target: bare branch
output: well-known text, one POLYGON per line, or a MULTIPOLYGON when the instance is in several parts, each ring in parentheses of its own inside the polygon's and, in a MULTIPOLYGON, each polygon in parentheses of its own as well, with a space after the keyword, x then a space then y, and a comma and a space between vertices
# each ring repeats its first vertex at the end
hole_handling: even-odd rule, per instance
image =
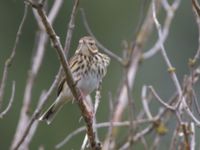
MULTIPOLYGON (((28 134, 30 128, 35 120, 30 118, 27 113, 31 104, 32 92, 33 86, 37 77, 38 73, 42 63, 43 57, 45 53, 45 47, 47 43, 48 39, 48 37, 46 33, 44 31, 44 25, 43 27, 40 19, 39 19, 37 15, 35 15, 36 19, 37 19, 40 30, 38 38, 40 39, 35 39, 38 41, 36 51, 36 53, 33 59, 32 65, 30 71, 28 72, 28 76, 24 94, 23 105, 21 111, 20 117, 17 129, 13 140, 12 147, 13 149, 17 148, 16 149, 21 145, 22 148, 23 146, 23 149, 27 149, 28 145, 30 142, 31 138, 26 139, 26 142, 23 143, 23 141, 28 134)), ((62 3, 62 0, 60 0, 55 2, 51 10, 50 11, 50 20, 52 24, 54 20, 58 13, 58 10, 55 9, 59 9, 62 3)), ((35 131, 37 127, 37 124, 35 124, 35 131)), ((36 132, 30 132, 30 134, 34 134, 36 132)), ((29 135, 29 137, 32 137, 34 135, 29 135)))
POLYGON ((172 79, 179 94, 179 96, 180 98, 182 94, 182 90, 179 82, 175 72, 175 68, 172 65, 167 55, 162 38, 163 34, 162 29, 161 31, 161 26, 157 18, 156 13, 156 5, 155 7, 156 3, 155 5, 156 1, 154 0, 153 1, 152 9, 153 11, 153 19, 157 29, 159 38, 159 45, 161 49, 161 53, 165 61, 168 68, 168 70, 172 79))
POLYGON ((113 101, 111 92, 109 92, 109 108, 110 114, 109 118, 110 122, 110 126, 108 128, 107 134, 105 140, 105 142, 103 144, 103 148, 101 149, 106 150, 113 149, 111 141, 112 137, 113 122, 112 118, 113 114, 113 101))
POLYGON ((149 119, 152 119, 153 117, 151 113, 148 105, 147 94, 147 87, 145 84, 142 88, 142 92, 141 97, 144 110, 146 114, 149 119))
POLYGON ((191 127, 191 141, 190 144, 191 142, 190 147, 191 150, 195 150, 196 144, 196 137, 195 139, 196 134, 195 127, 194 123, 191 123, 190 127, 191 125, 190 129, 191 127))
MULTIPOLYGON (((130 149, 139 143, 146 149, 158 149, 163 144, 162 135, 168 133, 171 137, 171 144, 169 149, 188 149, 195 150, 197 142, 195 128, 200 126, 200 118, 199 120, 200 109, 197 96, 195 91, 198 87, 197 83, 200 76, 200 67, 196 65, 200 57, 200 8, 198 0, 191 0, 197 23, 199 32, 198 47, 194 56, 189 61, 190 70, 189 75, 185 75, 183 80, 179 80, 176 71, 167 54, 167 50, 165 46, 167 39, 172 28, 172 21, 175 19, 181 0, 154 0, 150 1, 144 0, 141 6, 143 10, 141 13, 146 10, 143 5, 148 4, 149 8, 144 16, 140 16, 140 20, 137 27, 134 32, 132 42, 127 42, 124 48, 123 55, 119 56, 108 49, 96 39, 97 45, 102 50, 120 64, 123 73, 121 74, 120 84, 117 90, 115 88, 110 91, 117 91, 114 97, 114 101, 115 105, 113 107, 113 101, 110 92, 110 116, 108 122, 96 123, 96 115, 101 96, 100 90, 96 91, 95 101, 93 105, 91 97, 83 97, 76 85, 72 76, 67 59, 70 48, 77 15, 79 7, 80 0, 74 0, 66 29, 65 45, 63 47, 52 25, 64 1, 60 0, 54 1, 50 11, 47 15, 49 2, 44 0, 26 0, 25 11, 27 11, 27 3, 32 8, 39 30, 36 35, 34 53, 28 74, 24 92, 24 97, 21 108, 21 112, 18 125, 10 149, 13 150, 23 149, 27 150, 36 133, 39 123, 37 120, 41 113, 43 108, 47 103, 50 96, 55 89, 61 76, 65 75, 67 83, 75 100, 81 112, 81 116, 84 120, 85 125, 69 133, 59 144, 55 145, 56 150, 61 148, 81 132, 86 133, 80 150, 88 149, 95 150, 116 150, 114 149, 125 150, 130 149), (145 61, 155 56, 159 51, 168 71, 168 74, 175 88, 173 95, 168 95, 171 99, 162 99, 163 96, 151 86, 144 85, 139 93, 141 93, 141 100, 139 105, 135 104, 132 95, 133 89, 135 93, 135 82, 140 65, 143 60, 145 61), (45 53, 45 47, 48 41, 48 37, 50 39, 52 46, 57 54, 60 64, 60 69, 47 92, 44 89, 38 99, 38 103, 33 114, 28 113, 32 105, 33 93, 35 82, 38 77, 45 53), (149 50, 143 53, 145 45, 149 39, 151 32, 155 25, 157 36, 155 44, 149 50), (101 131, 102 127, 108 130, 103 143, 99 142, 97 131, 101 131), (154 98, 160 105, 154 110, 149 106, 154 98), (123 133, 124 138, 118 136, 118 131, 122 128, 129 129, 129 132, 123 133), (128 115, 128 121, 120 121, 124 118, 124 115, 128 115), (171 126, 171 122, 175 122, 176 126, 171 126), (149 142, 149 136, 154 138, 149 142), (160 17, 159 14, 160 9, 162 13, 160 17)), ((5 62, 2 79, 0 85, 0 109, 3 102, 3 98, 7 84, 8 69, 14 58, 20 35, 20 31, 24 23, 27 12, 24 11, 24 15, 17 33, 13 49, 10 56, 5 62)), ((13 81, 10 99, 5 109, 0 114, 1 119, 11 108, 16 92, 15 82, 13 81)), ((85 12, 81 8, 82 21, 88 34, 96 38, 88 21, 85 12)), ((41 145, 39 149, 45 149, 41 145)))
POLYGON ((20 36, 22 32, 23 27, 27 16, 28 11, 28 7, 26 3, 25 2, 24 13, 21 21, 17 32, 15 41, 12 51, 11 55, 9 57, 5 62, 4 67, 2 78, 0 84, 0 107, 1 109, 3 99, 4 91, 6 84, 8 73, 8 69, 12 64, 13 59, 14 59, 18 43, 19 43, 20 36))
MULTIPOLYGON (((194 122, 197 127, 200 127, 200 120, 197 119, 194 115, 189 108, 190 107, 184 107, 184 109, 190 117, 194 122)), ((185 103, 184 105, 186 105, 185 103)))
MULTIPOLYGON (((46 31, 47 32, 56 51, 58 55, 58 57, 61 63, 64 70, 66 76, 66 80, 69 87, 73 95, 77 101, 83 117, 87 126, 87 132, 89 139, 90 143, 90 147, 95 150, 97 150, 101 149, 101 144, 97 141, 96 140, 96 133, 93 127, 93 115, 91 115, 91 113, 87 108, 85 104, 82 96, 80 93, 79 89, 76 88, 76 85, 74 81, 67 61, 61 44, 59 39, 54 30, 49 22, 47 17, 41 5, 30 1, 32 7, 36 9, 45 27, 46 31)), ((74 4, 78 4, 78 2, 80 1, 76 0, 74 4)))
MULTIPOLYGON (((149 7, 146 18, 145 19, 137 36, 134 48, 132 55, 130 57, 131 62, 130 63, 128 66, 128 71, 127 71, 129 87, 130 87, 130 90, 132 90, 134 83, 138 67, 140 59, 141 59, 141 51, 149 36, 152 30, 153 26, 152 11, 152 7, 149 7)), ((117 122, 121 120, 121 117, 123 113, 126 106, 127 106, 128 102, 127 96, 126 89, 125 85, 123 85, 118 96, 117 97, 117 104, 114 110, 115 110, 114 113, 113 118, 112 120, 117 122)), ((113 140, 114 142, 114 137, 117 135, 116 126, 113 130, 112 134, 113 136, 113 140)), ((157 5, 159 8, 160 4, 160 0, 158 0, 156 1, 158 5, 157 5)))
POLYGON ((73 32, 75 25, 75 15, 76 17, 79 1, 80 0, 75 0, 71 14, 70 19, 68 26, 66 38, 65 42, 64 51, 66 54, 67 57, 67 53, 68 54, 71 43, 71 39, 73 34, 73 32))
POLYGON ((152 86, 147 87, 149 88, 158 101, 159 102, 165 107, 173 111, 175 110, 175 107, 171 106, 163 101, 156 92, 152 86))
MULTIPOLYGON (((96 125, 96 114, 100 101, 101 96, 100 91, 100 87, 96 90, 95 101, 94 107, 93 110, 94 108, 93 113, 94 111, 93 120, 93 126, 95 127, 96 125)), ((88 138, 87 134, 86 134, 81 147, 81 150, 85 150, 86 145, 88 140, 88 138)), ((96 130, 95 133, 96 131, 96 141, 99 141, 98 137, 97 132, 96 128, 93 128, 96 130)))
POLYGON ((197 0, 192 0, 192 4, 195 10, 195 11, 200 18, 200 8, 199 4, 197 0))
POLYGON ((176 150, 174 148, 176 147, 177 143, 177 137, 178 133, 177 124, 176 127, 171 138, 171 140, 169 150, 176 150))
MULTIPOLYGON (((160 120, 163 115, 167 112, 167 108, 165 107, 162 109, 161 110, 157 115, 151 119, 141 119, 143 118, 135 120, 132 123, 134 126, 137 126, 142 124, 153 123, 157 120, 160 120)), ((126 121, 116 122, 110 121, 112 122, 108 122, 100 123, 96 124, 96 128, 102 128, 106 127, 110 128, 111 124, 112 124, 113 127, 129 127, 131 123, 130 122, 131 121, 126 121)), ((56 149, 59 149, 69 142, 73 137, 82 132, 86 130, 85 126, 81 127, 77 129, 68 135, 65 139, 55 146, 56 149)), ((174 103, 177 99, 177 94, 174 95, 176 96, 174 96, 169 100, 169 104, 174 103)), ((138 138, 142 138, 142 137, 139 132, 136 137, 133 138, 136 140, 140 139, 138 138), (140 135, 139 137, 137 136, 140 135)))
POLYGON ((148 147, 146 139, 143 137, 141 137, 141 142, 144 146, 144 150, 149 150, 149 147, 148 147))
POLYGON ((160 140, 161 138, 159 134, 158 133, 154 139, 154 141, 150 149, 151 150, 155 150, 159 149, 158 146, 159 148, 160 140))
MULTIPOLYGON (((13 142, 12 147, 13 148, 16 146, 20 139, 21 135, 22 135, 24 130, 27 126, 28 122, 29 122, 30 118, 28 114, 30 108, 32 96, 32 92, 33 86, 35 82, 35 78, 36 79, 41 65, 45 51, 45 46, 47 42, 47 36, 42 31, 39 36, 38 46, 36 50, 36 53, 33 59, 33 62, 31 68, 28 72, 28 76, 24 93, 23 103, 20 115, 20 119, 19 120, 18 125, 13 142)), ((23 145, 22 147, 24 147, 23 145)))
POLYGON ((58 0, 54 1, 54 2, 50 11, 48 15, 48 17, 50 24, 53 24, 58 14, 63 3, 63 0, 58 0))
MULTIPOLYGON (((163 44, 166 40, 168 36, 170 27, 171 27, 171 23, 173 20, 175 12, 179 6, 180 2, 180 0, 175 0, 171 6, 170 6, 166 0, 163 0, 162 2, 167 14, 166 16, 162 30, 162 42, 163 44)), ((159 38, 152 48, 148 50, 144 53, 142 58, 144 59, 148 59, 155 55, 160 49, 160 41, 161 39, 159 38)))
POLYGON ((186 150, 190 150, 190 146, 189 137, 190 134, 188 128, 189 130, 189 124, 187 123, 183 123, 181 124, 182 130, 182 132, 184 136, 184 146, 186 150))
POLYGON ((29 145, 32 139, 36 132, 38 125, 39 122, 34 121, 37 119, 39 113, 37 113, 36 112, 39 112, 39 108, 40 110, 44 104, 46 100, 47 99, 42 98, 45 97, 46 93, 44 91, 41 95, 41 97, 39 99, 38 104, 36 108, 34 115, 33 113, 33 117, 30 120, 29 124, 28 124, 26 129, 25 130, 24 134, 23 134, 21 139, 24 139, 24 142, 23 140, 19 141, 20 148, 23 149, 27 149, 27 148, 29 145), (21 145, 20 143, 21 141, 21 145))
POLYGON ((81 10, 81 13, 84 25, 87 31, 95 40, 98 47, 111 57, 115 60, 119 62, 121 64, 123 64, 123 62, 122 58, 121 58, 115 54, 110 50, 103 46, 97 39, 93 33, 88 23, 85 13, 83 8, 79 9, 81 10))
MULTIPOLYGON (((129 112, 130 122, 133 122, 134 118, 134 108, 135 102, 134 102, 131 94, 131 90, 129 86, 127 74, 126 72, 125 77, 126 87, 128 98, 129 108, 129 112)), ((130 133, 134 132, 133 131, 133 127, 134 128, 133 124, 131 124, 130 129, 131 130, 130 133)))
POLYGON ((192 94, 194 98, 194 103, 196 104, 194 104, 197 111, 200 116, 200 108, 196 94, 194 90, 192 90, 192 94))
POLYGON ((42 99, 38 101, 42 103, 39 103, 39 106, 41 107, 37 107, 37 108, 32 116, 32 117, 29 122, 22 135, 15 147, 14 149, 13 147, 13 150, 17 150, 24 141, 28 134, 30 130, 33 125, 33 124, 38 118, 41 112, 43 107, 47 102, 47 101, 52 93, 55 89, 59 81, 60 76, 61 72, 61 68, 59 71, 59 72, 56 77, 49 89, 46 94, 42 94, 40 98, 42 99))
POLYGON ((199 4, 197 0, 192 0, 192 4, 194 13, 195 13, 196 21, 198 28, 198 32, 199 36, 198 41, 198 48, 196 53, 193 59, 189 59, 189 64, 192 68, 196 63, 197 59, 199 59, 200 55, 200 8, 199 4))
MULTIPOLYGON (((87 129, 83 126, 84 127, 81 127, 77 129, 68 135, 65 139, 55 146, 56 149, 60 149, 62 147, 72 138, 78 134, 86 130, 87 129)), ((122 122, 112 122, 113 126, 118 127, 126 127, 130 126, 131 122, 130 124, 130 121, 124 121, 122 122)), ((134 121, 133 122, 134 125, 138 125, 140 124, 152 122, 154 120, 144 119, 140 119, 142 120, 134 121)), ((108 127, 110 126, 110 122, 102 122, 104 123, 100 123, 96 124, 96 128, 103 128, 108 127)))
POLYGON ((88 137, 87 134, 86 134, 82 144, 81 147, 81 149, 79 150, 85 150, 86 149, 86 145, 88 141, 88 137))
MULTIPOLYGON (((144 129, 136 134, 133 138, 133 141, 136 141, 143 137, 143 136, 147 134, 153 130, 153 125, 150 125, 144 129)), ((118 149, 121 150, 127 150, 127 148, 131 145, 129 144, 131 143, 127 142, 120 148, 118 149)))
POLYGON ((2 117, 7 114, 9 110, 10 110, 13 103, 14 98, 15 94, 15 81, 13 81, 12 87, 12 91, 10 99, 8 105, 4 111, 0 113, 0 118, 4 118, 2 117))

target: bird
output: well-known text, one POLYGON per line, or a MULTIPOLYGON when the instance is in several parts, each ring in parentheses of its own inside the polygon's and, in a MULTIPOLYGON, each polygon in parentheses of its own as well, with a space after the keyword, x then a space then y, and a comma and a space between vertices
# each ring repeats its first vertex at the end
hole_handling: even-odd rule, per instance
MULTIPOLYGON (((82 96, 85 97, 91 93, 96 89, 98 89, 101 83, 104 76, 106 75, 107 71, 107 67, 109 66, 110 62, 110 58, 106 54, 100 53, 97 47, 96 42, 94 38, 90 36, 85 36, 81 38, 80 38, 77 49, 76 49, 75 53, 69 60, 69 67, 76 85, 76 86, 80 91, 82 96)), ((73 100, 74 98, 66 81, 66 76, 63 75, 60 80, 58 87, 57 93, 57 97, 56 99, 50 107, 43 113, 39 119, 41 121, 46 121, 47 124, 50 124, 52 122, 56 115, 66 103, 73 100)))

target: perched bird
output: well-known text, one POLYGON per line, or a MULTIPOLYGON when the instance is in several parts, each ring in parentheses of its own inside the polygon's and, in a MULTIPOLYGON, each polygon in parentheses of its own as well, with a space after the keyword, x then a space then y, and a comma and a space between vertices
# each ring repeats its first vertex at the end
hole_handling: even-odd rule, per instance
MULTIPOLYGON (((73 77, 77 87, 78 87, 81 93, 84 97, 86 96, 99 87, 99 85, 102 81, 102 79, 106 74, 107 70, 107 66, 108 66, 110 62, 110 58, 107 55, 100 53, 93 38, 89 36, 85 36, 80 39, 79 42, 77 50, 76 50, 74 55, 69 61, 69 66, 73 77)), ((39 120, 43 120, 47 122, 47 124, 50 124, 54 118, 56 114, 63 106, 66 102, 68 102, 73 99, 73 96, 67 84, 65 76, 64 75, 61 79, 59 86, 58 85, 57 97, 55 101, 39 119, 39 120)))

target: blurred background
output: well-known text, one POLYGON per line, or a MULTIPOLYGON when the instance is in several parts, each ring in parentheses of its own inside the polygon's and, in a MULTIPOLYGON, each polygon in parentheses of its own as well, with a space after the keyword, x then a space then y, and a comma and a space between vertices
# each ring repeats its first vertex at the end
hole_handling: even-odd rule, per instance
MULTIPOLYGON (((140 9, 142 2, 141 0, 103 0, 99 1, 89 0, 80 0, 80 8, 84 8, 89 24, 96 37, 103 45, 111 50, 118 55, 122 55, 122 41, 125 40, 129 42, 133 40, 135 32, 140 17, 140 9)), ((37 25, 31 9, 29 8, 28 16, 20 39, 15 58, 12 65, 9 69, 8 81, 6 86, 3 104, 3 108, 6 107, 11 94, 12 81, 16 80, 16 94, 12 108, 6 116, 0 120, 0 149, 9 149, 11 143, 17 126, 22 103, 25 85, 29 69, 31 65, 35 47, 34 42, 37 29, 37 25)), ((194 56, 198 47, 198 30, 190 1, 181 1, 180 6, 176 13, 170 29, 169 35, 165 44, 168 55, 173 65, 176 69, 179 80, 182 81, 185 74, 189 74, 188 59, 194 56)), ((32 150, 38 149, 41 145, 50 150, 71 132, 84 124, 83 120, 80 121, 80 112, 77 105, 69 103, 62 110, 50 126, 48 126, 44 123, 41 123, 31 143, 30 148, 32 150)), ((136 108, 141 106, 140 98, 142 85, 153 85, 163 99, 169 99, 175 89, 174 85, 167 72, 166 65, 159 52, 157 55, 145 61, 140 65, 136 78, 136 82, 133 89, 133 97, 136 102, 136 108)), ((0 0, 0 77, 2 77, 2 73, 5 61, 10 54, 15 40, 19 24, 23 15, 24 5, 23 1, 9 0, 0 0)), ((34 111, 39 97, 43 89, 48 89, 54 79, 59 67, 59 62, 55 51, 51 46, 49 41, 45 56, 35 84, 33 90, 33 94, 30 114, 34 111)), ((122 72, 121 66, 114 60, 112 60, 102 86, 102 99, 97 114, 97 122, 105 122, 109 120, 109 109, 108 92, 115 94, 120 83, 122 72)), ((55 29, 60 38, 63 45, 65 40, 68 23, 73 4, 73 0, 67 0, 63 5, 54 24, 55 29)), ((72 40, 69 56, 73 55, 79 39, 87 34, 79 11, 76 18, 76 24, 72 40)), ((79 149, 85 133, 81 133, 66 144, 62 149, 79 149)), ((157 33, 154 28, 153 33, 145 46, 144 51, 146 51, 153 46, 157 39, 157 33)), ((162 137, 162 150, 166 145, 166 150, 170 142, 169 137, 173 135, 170 132, 162 137)), ((106 128, 98 129, 100 140, 104 139, 107 132, 106 128)), ((153 114, 158 112, 156 108, 161 105, 152 102, 151 106, 153 114)), ((128 132, 125 128, 119 129, 122 137, 128 132)), ((55 99, 56 91, 52 95, 49 104, 55 99)), ((158 19, 162 20, 165 15, 162 11, 158 19)), ((144 5, 145 14, 148 7, 149 1, 145 7, 144 5)), ((199 85, 196 86, 198 97, 199 95, 199 85)), ((124 115, 122 120, 127 120, 128 116, 124 115)), ((149 134, 149 139, 154 135, 149 134)), ((49 1, 50 8, 52 1, 49 1)), ((172 122, 169 127, 174 125, 172 122)))

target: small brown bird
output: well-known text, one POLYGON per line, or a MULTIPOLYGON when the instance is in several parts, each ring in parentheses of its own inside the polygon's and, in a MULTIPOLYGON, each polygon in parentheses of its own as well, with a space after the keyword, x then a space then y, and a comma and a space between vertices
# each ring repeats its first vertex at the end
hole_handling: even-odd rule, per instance
MULTIPOLYGON (((107 66, 108 66, 110 62, 110 58, 106 55, 99 52, 94 39, 93 38, 89 36, 85 36, 85 37, 80 38, 78 47, 73 57, 69 60, 69 65, 76 84, 77 82, 77 87, 80 89, 81 93, 84 97, 86 96, 99 87, 99 85, 102 81, 102 79, 106 74, 107 70, 107 66)), ((54 118, 56 114, 63 106, 66 102, 68 102, 73 99, 73 96, 69 88, 65 79, 64 75, 60 82, 57 93, 57 98, 55 101, 39 119, 39 120, 43 120, 47 122, 47 124, 50 124, 54 118)))

